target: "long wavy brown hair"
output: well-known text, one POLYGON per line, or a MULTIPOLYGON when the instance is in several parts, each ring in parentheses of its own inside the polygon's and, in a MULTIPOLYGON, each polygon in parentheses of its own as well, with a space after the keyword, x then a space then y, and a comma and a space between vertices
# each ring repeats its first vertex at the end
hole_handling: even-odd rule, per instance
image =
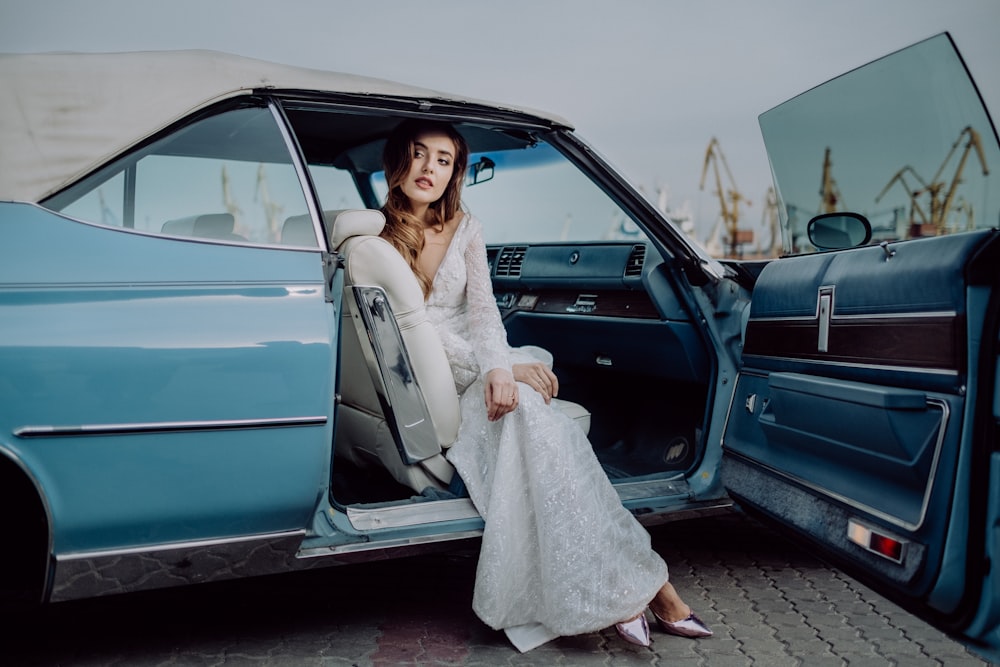
POLYGON ((383 154, 383 165, 388 188, 388 195, 382 210, 387 220, 381 236, 386 239, 400 252, 420 282, 425 299, 429 296, 433 281, 417 267, 417 259, 424 246, 424 229, 428 226, 442 226, 457 215, 461 208, 461 191, 467 167, 468 149, 466 141, 450 123, 411 119, 399 124, 389 136, 383 154), (412 213, 408 197, 403 193, 400 186, 409 173, 415 150, 414 144, 417 137, 429 133, 443 133, 451 139, 455 146, 452 175, 441 198, 429 206, 427 220, 421 220, 412 213))

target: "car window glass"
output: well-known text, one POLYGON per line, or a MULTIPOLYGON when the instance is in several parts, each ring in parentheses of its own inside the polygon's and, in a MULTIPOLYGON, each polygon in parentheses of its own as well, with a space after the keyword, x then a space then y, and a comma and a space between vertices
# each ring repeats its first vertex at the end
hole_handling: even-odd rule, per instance
MULTIPOLYGON (((593 241, 600 240, 645 240, 645 236, 623 209, 578 168, 547 143, 539 143, 525 148, 471 154, 469 160, 471 166, 485 156, 494 163, 492 179, 464 187, 462 197, 464 206, 483 223, 486 244, 593 241)), ((372 186, 383 202, 387 191, 383 172, 377 172, 372 179, 372 186)))
POLYGON ((873 226, 873 243, 939 235, 996 226, 1000 217, 1000 154, 994 129, 973 83, 947 35, 940 35, 866 65, 809 91, 761 115, 760 123, 778 190, 786 250, 795 253, 815 252, 805 233, 809 220, 820 213, 853 212, 866 216, 873 226))
POLYGON ((125 185, 124 172, 119 172, 97 187, 91 190, 62 210, 65 214, 78 219, 94 222, 110 226, 121 226, 124 217, 125 185))
POLYGON ((310 165, 310 169, 312 180, 323 210, 355 209, 366 208, 353 178, 349 172, 345 170, 328 166, 310 165))
POLYGON ((313 247, 318 245, 309 220, 293 235, 285 231, 285 220, 308 213, 305 196, 274 116, 267 107, 233 109, 189 124, 105 168, 98 173, 45 202, 47 206, 75 218, 106 225, 129 228, 149 233, 256 244, 289 244, 313 247))

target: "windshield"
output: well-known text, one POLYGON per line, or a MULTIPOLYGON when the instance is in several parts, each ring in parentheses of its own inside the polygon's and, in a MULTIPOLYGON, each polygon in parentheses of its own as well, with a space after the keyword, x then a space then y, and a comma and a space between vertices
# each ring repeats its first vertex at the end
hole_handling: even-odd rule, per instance
MULTIPOLYGON (((474 165, 484 158, 492 162, 492 178, 463 188, 462 199, 465 208, 484 223, 484 240, 489 244, 625 240, 644 241, 646 237, 623 209, 572 163, 550 145, 540 142, 529 147, 470 154, 469 164, 474 165)), ((378 172, 371 180, 380 201, 384 201, 387 190, 383 172, 378 172)))
POLYGON ((1000 153, 996 133, 974 85, 947 33, 890 55, 811 90, 761 115, 759 119, 778 195, 779 215, 786 254, 816 252, 805 235, 808 222, 817 214, 852 211, 867 216, 873 227, 872 242, 948 234, 979 228, 996 227, 1000 221, 1000 153))

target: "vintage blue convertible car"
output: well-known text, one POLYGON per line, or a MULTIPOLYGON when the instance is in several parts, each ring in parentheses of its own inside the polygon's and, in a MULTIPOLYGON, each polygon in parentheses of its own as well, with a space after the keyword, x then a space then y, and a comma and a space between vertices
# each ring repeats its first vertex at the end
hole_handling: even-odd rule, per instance
POLYGON ((0 595, 6 603, 54 601, 388 557, 477 539, 483 523, 468 499, 448 491, 452 470, 444 457, 458 420, 453 384, 438 363, 444 355, 398 260, 377 237, 385 185, 379 158, 386 134, 405 117, 444 119, 456 123, 473 150, 464 202, 485 224, 495 292, 512 345, 539 345, 553 353, 565 410, 579 420, 625 505, 647 525, 740 506, 789 529, 853 575, 987 651, 1000 648, 1000 574, 991 561, 1000 554, 999 394, 1000 154, 996 131, 950 38, 942 34, 847 74, 764 113, 760 119, 773 171, 785 256, 774 261, 717 261, 706 254, 556 116, 382 82, 204 52, 0 56, 0 489, 7 546, 0 553, 0 595))

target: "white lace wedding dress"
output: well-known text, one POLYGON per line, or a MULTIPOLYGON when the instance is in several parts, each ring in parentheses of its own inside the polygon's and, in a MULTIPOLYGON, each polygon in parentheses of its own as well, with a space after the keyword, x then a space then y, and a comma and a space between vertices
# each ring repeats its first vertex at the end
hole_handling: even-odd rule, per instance
POLYGON ((524 652, 556 637, 596 631, 637 615, 667 579, 666 563, 651 549, 648 533, 623 506, 599 463, 585 434, 572 420, 546 404, 540 395, 528 385, 520 384, 518 409, 495 422, 488 422, 481 369, 510 368, 513 362, 535 360, 509 347, 492 291, 479 220, 468 215, 462 220, 435 277, 427 308, 445 346, 461 398, 462 421, 458 438, 447 454, 466 485, 472 501, 486 521, 473 599, 474 612, 490 627, 505 630, 513 645, 524 652))

